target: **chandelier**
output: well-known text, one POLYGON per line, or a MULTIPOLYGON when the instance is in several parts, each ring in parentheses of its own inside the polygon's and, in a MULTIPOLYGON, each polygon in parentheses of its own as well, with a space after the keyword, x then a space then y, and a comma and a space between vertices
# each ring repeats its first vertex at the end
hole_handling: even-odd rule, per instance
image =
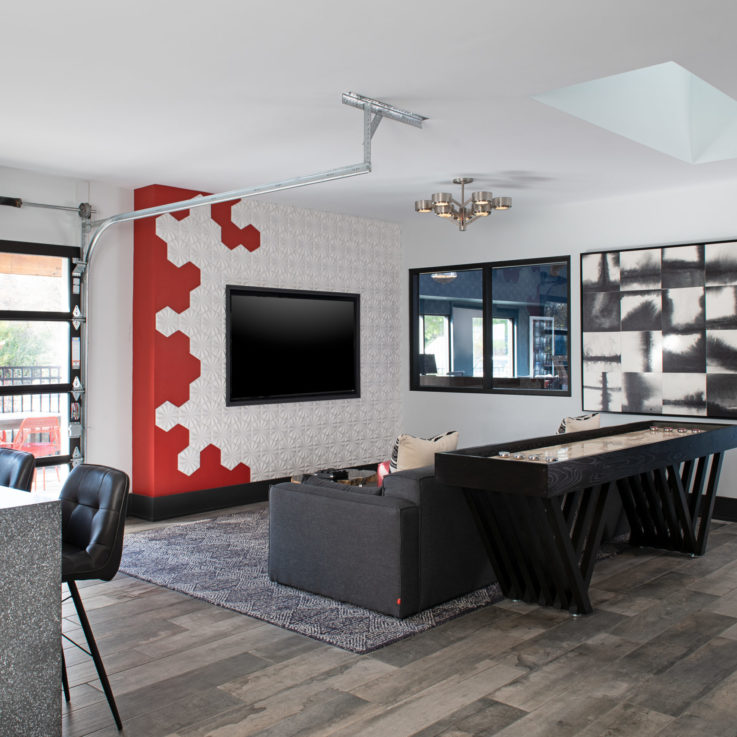
POLYGON ((494 210, 506 210, 512 207, 512 197, 493 197, 491 192, 481 191, 473 192, 468 200, 465 199, 465 185, 474 181, 469 177, 457 177, 452 180, 454 184, 461 184, 461 195, 460 202, 454 199, 450 193, 441 192, 433 194, 430 200, 419 200, 415 202, 415 212, 424 213, 433 212, 440 217, 450 219, 458 223, 459 230, 465 231, 468 224, 480 217, 486 217, 494 210))

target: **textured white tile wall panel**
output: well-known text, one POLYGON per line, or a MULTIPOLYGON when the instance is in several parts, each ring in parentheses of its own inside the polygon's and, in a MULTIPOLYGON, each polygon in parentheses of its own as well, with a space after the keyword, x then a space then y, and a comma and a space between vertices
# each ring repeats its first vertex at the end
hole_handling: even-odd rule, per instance
POLYGON ((156 330, 168 337, 179 330, 190 338, 190 351, 201 363, 201 376, 190 384, 190 398, 180 408, 167 401, 156 409, 156 425, 167 431, 179 423, 189 430, 189 445, 179 454, 178 469, 189 476, 199 468, 200 452, 211 443, 220 449, 222 465, 230 469, 243 462, 250 467, 253 482, 331 466, 350 466, 388 458, 400 422, 400 247, 398 226, 376 221, 244 200, 232 207, 232 221, 240 228, 252 223, 261 233, 261 247, 250 253, 243 246, 230 250, 220 242, 221 229, 210 217, 210 207, 195 208, 181 222, 167 215, 157 219, 157 235, 167 243, 167 259, 178 266, 191 262, 201 270, 201 285, 190 293, 190 307, 179 314, 168 307, 156 313, 156 330), (225 288, 227 284, 361 293, 361 399, 225 407, 225 288))

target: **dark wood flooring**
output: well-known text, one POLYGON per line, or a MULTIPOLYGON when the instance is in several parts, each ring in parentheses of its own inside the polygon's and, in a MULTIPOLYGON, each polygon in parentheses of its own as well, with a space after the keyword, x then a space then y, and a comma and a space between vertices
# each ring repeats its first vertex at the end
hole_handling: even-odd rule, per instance
MULTIPOLYGON (((595 613, 582 617, 506 600, 365 656, 354 655, 259 621, 123 575, 108 583, 88 583, 82 592, 129 737, 330 737, 476 737, 737 737, 737 524, 714 522, 706 556, 697 559, 649 550, 629 550, 597 564, 591 590, 595 613)), ((64 737, 112 737, 118 735, 89 658, 69 646, 66 650, 73 704, 63 706, 64 737)), ((64 630, 70 634, 80 631, 71 607, 64 605, 64 630)))

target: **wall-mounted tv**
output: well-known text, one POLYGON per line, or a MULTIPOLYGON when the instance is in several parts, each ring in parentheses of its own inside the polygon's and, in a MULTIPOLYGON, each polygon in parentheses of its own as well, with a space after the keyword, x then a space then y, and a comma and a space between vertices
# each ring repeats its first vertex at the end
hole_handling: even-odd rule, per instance
POLYGON ((227 285, 226 290, 226 402, 227 406, 248 404, 354 398, 360 397, 360 296, 356 294, 227 285))

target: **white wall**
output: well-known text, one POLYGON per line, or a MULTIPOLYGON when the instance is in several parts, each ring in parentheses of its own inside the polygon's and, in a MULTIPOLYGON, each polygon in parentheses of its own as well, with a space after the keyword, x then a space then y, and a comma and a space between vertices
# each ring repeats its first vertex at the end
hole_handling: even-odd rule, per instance
MULTIPOLYGON (((88 440, 86 461, 114 466, 131 473, 131 311, 132 289, 132 226, 121 224, 108 230, 101 240, 92 263, 90 283, 90 346, 87 406, 88 440)), ((131 210, 133 206, 132 192, 108 185, 40 174, 11 168, 0 167, 0 195, 18 197, 30 202, 78 207, 81 202, 90 202, 96 210, 93 220, 131 210)), ((77 246, 81 242, 80 218, 74 213, 27 207, 20 208, 0 207, 0 238, 4 239, 77 246)))
MULTIPOLYGON (((696 242, 737 238, 737 184, 731 184, 691 190, 674 190, 629 198, 596 201, 547 209, 524 209, 524 193, 515 198, 514 208, 474 223, 463 233, 432 215, 416 215, 402 224, 404 287, 403 305, 409 304, 407 269, 499 260, 571 255, 572 394, 571 398, 503 395, 482 395, 409 391, 408 346, 408 314, 402 314, 404 339, 402 375, 403 432, 426 436, 450 429, 459 429, 461 446, 467 446, 549 434, 555 431, 562 417, 581 413, 579 253, 586 251, 696 242)), ((727 453, 719 490, 720 496, 737 497, 737 450, 727 453)), ((646 419, 642 416, 612 414, 602 417, 602 424, 609 425, 646 419)))

